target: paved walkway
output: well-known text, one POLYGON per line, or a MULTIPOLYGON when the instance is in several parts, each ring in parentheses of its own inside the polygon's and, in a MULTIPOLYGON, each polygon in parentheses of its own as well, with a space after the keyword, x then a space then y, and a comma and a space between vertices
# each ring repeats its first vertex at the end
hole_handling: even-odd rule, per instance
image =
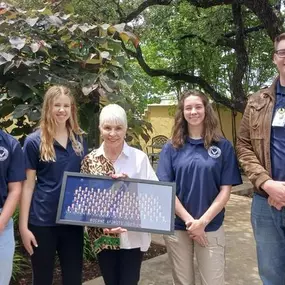
MULTIPOLYGON (((255 244, 252 233, 250 222, 250 209, 251 199, 246 197, 235 195, 231 195, 231 199, 227 205, 226 212, 225 226, 226 234, 226 285, 247 285, 262 284, 259 278, 256 260, 255 244)), ((171 274, 171 269, 167 260, 167 254, 165 254, 143 262, 141 273, 141 278, 140 285, 172 285, 171 274)), ((101 277, 85 283, 83 285, 105 285, 101 277)), ((159 235, 153 235, 153 242, 164 243, 162 237, 159 235)), ((196 285, 201 285, 199 278, 196 272, 197 278, 196 285)))

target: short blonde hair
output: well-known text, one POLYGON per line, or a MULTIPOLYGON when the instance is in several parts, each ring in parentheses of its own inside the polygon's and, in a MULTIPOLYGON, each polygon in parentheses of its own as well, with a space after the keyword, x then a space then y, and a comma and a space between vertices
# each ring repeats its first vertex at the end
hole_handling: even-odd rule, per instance
POLYGON ((99 126, 101 127, 106 123, 111 123, 124 125, 123 126, 126 130, 127 128, 127 116, 125 110, 120 106, 116 104, 109 104, 102 108, 99 118, 99 126))

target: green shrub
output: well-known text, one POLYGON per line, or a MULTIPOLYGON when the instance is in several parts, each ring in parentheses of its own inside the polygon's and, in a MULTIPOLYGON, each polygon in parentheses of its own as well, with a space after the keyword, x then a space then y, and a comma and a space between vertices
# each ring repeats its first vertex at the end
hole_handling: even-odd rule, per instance
POLYGON ((87 231, 84 231, 84 243, 83 254, 84 260, 89 261, 93 261, 97 259, 96 255, 93 250, 92 247, 87 231))
POLYGON ((17 277, 24 274, 25 270, 28 266, 28 263, 26 257, 25 258, 23 254, 21 254, 20 247, 18 241, 16 241, 16 245, 14 257, 13 262, 13 267, 12 278, 13 280, 17 280, 17 277))

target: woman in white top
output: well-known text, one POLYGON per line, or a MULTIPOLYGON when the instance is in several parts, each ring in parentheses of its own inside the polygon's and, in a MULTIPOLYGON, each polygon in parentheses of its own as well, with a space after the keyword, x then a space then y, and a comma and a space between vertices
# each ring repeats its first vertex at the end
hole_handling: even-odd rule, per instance
MULTIPOLYGON (((110 175, 114 178, 125 177, 141 179, 158 180, 146 154, 138 149, 129 146, 124 140, 127 129, 127 117, 124 109, 118 105, 111 104, 104 107, 100 113, 99 124, 100 131, 103 142, 99 148, 94 150, 85 157, 82 163, 81 172, 98 175, 110 175)), ((151 241, 151 237, 149 233, 127 231, 121 228, 106 229, 94 228, 88 228, 89 235, 95 252, 97 253, 99 265, 106 285, 134 285, 138 284, 143 253, 148 250, 151 241)))

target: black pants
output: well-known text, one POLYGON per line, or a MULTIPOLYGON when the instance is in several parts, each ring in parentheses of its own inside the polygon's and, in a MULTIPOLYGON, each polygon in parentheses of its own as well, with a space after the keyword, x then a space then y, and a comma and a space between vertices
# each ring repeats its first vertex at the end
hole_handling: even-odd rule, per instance
POLYGON ((62 225, 51 227, 29 225, 29 228, 34 235, 38 243, 38 247, 34 249, 34 253, 31 257, 33 276, 33 285, 52 285, 56 253, 58 254, 62 273, 62 285, 82 285, 82 275, 83 253, 83 227, 77 226, 62 225))
POLYGON ((98 254, 98 260, 101 271, 104 281, 106 285, 137 285, 139 281, 140 277, 140 270, 143 256, 143 252, 140 251, 140 248, 133 249, 108 250, 104 250, 98 254))

